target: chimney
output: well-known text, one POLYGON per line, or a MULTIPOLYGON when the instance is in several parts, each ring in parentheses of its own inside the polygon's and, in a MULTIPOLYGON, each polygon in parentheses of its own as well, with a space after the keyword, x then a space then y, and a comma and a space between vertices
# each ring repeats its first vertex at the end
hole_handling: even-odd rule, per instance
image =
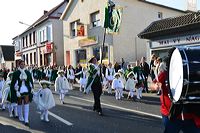
POLYGON ((44 14, 48 13, 48 11, 44 10, 44 14))
POLYGON ((197 10, 197 0, 187 0, 187 11, 189 11, 196 12, 197 10))

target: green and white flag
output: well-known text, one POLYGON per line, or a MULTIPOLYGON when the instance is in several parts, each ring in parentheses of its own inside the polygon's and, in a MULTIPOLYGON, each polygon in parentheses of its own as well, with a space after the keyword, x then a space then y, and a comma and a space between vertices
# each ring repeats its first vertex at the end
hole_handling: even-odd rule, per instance
POLYGON ((105 8, 105 15, 104 28, 108 29, 107 30, 107 33, 112 34, 114 34, 119 33, 120 25, 121 25, 122 15, 122 7, 115 7, 115 5, 110 5, 109 2, 105 8))

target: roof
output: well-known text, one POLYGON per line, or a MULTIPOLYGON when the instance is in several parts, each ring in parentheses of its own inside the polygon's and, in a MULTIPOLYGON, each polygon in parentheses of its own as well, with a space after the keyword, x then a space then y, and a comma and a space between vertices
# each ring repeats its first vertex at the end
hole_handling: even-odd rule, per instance
POLYGON ((141 2, 142 2, 153 5, 158 6, 160 7, 169 9, 181 12, 186 13, 189 11, 186 11, 178 9, 171 7, 163 5, 156 3, 144 0, 137 0, 141 2))
POLYGON ((14 46, 9 46, 1 45, 3 56, 5 61, 14 61, 14 55, 15 51, 14 46))
MULTIPOLYGON (((49 11, 46 12, 48 13, 46 13, 37 20, 30 26, 22 33, 19 35, 21 35, 35 27, 43 22, 48 19, 51 18, 51 14, 52 14, 59 8, 64 4, 70 0, 62 0, 64 1, 60 3, 60 4, 53 8, 49 11)), ((17 37, 18 36, 14 37, 13 39, 17 37)), ((59 19, 59 18, 60 17, 56 18, 59 19)))
POLYGON ((173 34, 181 33, 187 31, 193 31, 200 27, 200 12, 194 12, 192 13, 187 13, 187 14, 175 17, 163 19, 161 20, 152 22, 149 26, 140 33, 138 35, 140 38, 149 39, 155 38, 159 36, 163 36, 173 34))

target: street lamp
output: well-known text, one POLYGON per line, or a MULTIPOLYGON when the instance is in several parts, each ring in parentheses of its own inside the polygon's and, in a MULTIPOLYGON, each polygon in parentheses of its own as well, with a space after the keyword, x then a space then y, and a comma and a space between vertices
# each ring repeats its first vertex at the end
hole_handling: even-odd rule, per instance
MULTIPOLYGON (((38 46, 36 41, 36 64, 38 67, 38 46)), ((32 26, 28 24, 21 21, 19 21, 19 23, 25 25, 29 27, 30 27, 32 26)), ((34 28, 34 25, 31 27, 34 28)))

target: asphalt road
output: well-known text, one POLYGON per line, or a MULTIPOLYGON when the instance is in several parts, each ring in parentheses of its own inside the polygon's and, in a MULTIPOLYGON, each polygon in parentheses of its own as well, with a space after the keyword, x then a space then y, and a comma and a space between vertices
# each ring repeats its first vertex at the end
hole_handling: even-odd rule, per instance
MULTIPOLYGON (((50 114, 49 116, 50 122, 48 123, 40 121, 40 115, 36 108, 35 103, 31 103, 30 108, 30 128, 25 126, 15 118, 8 118, 8 111, 0 111, 0 133, 29 133, 31 132, 36 133, 128 133, 132 132, 137 133, 161 133, 163 130, 159 108, 159 98, 153 94, 144 94, 143 99, 139 101, 128 100, 125 98, 122 100, 115 100, 114 95, 102 95, 101 100, 103 112, 103 116, 99 116, 96 112, 92 111, 93 101, 93 96, 91 93, 86 95, 76 90, 71 90, 65 98, 66 104, 60 104, 58 94, 53 92, 56 103, 56 106, 50 110, 50 114)), ((36 84, 35 88, 39 87, 36 84)))

